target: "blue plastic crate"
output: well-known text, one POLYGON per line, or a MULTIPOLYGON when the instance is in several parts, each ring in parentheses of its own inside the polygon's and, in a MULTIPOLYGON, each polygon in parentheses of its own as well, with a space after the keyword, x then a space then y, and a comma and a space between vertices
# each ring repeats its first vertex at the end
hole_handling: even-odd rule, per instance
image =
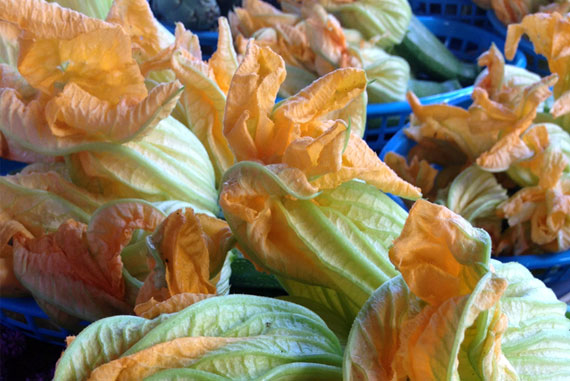
MULTIPOLYGON (((424 16, 418 18, 428 29, 444 42, 445 46, 460 59, 464 61, 473 62, 494 43, 499 48, 504 48, 504 40, 493 33, 473 26, 464 24, 459 22, 424 16)), ((370 147, 378 153, 389 139, 408 122, 411 109, 406 101, 398 102, 382 104, 369 104, 367 108, 367 126, 364 137, 370 147)), ((438 95, 421 98, 421 104, 447 103, 453 105, 463 106, 470 103, 473 86, 438 95)), ((518 50, 513 61, 507 63, 526 68, 526 57, 518 50)))
POLYGON ((486 10, 479 7, 471 0, 408 0, 414 15, 419 16, 430 16, 437 17, 448 20, 461 22, 487 30, 492 31, 493 27, 487 17, 486 10))
POLYGON ((65 338, 73 334, 57 326, 51 320, 39 307, 33 298, 29 297, 9 298, 3 296, 0 300, 0 323, 6 327, 20 331, 28 336, 38 340, 61 346, 65 346, 65 338))
MULTIPOLYGON (((541 76, 546 76, 550 74, 547 60, 543 55, 535 53, 533 43, 524 36, 520 41, 518 49, 524 53, 527 59, 527 69, 532 72, 539 74, 541 76)), ((507 28, 497 17, 494 12, 491 10, 487 12, 487 16, 495 31, 506 40, 507 28)))
MULTIPOLYGON (((540 279, 555 292, 558 297, 562 297, 570 293, 570 250, 554 253, 548 253, 537 255, 503 256, 495 257, 495 259, 505 262, 519 262, 533 272, 534 276, 540 279)), ((395 152, 406 157, 409 151, 416 143, 405 135, 403 129, 396 133, 384 147, 379 155, 382 160, 388 152, 395 152)))

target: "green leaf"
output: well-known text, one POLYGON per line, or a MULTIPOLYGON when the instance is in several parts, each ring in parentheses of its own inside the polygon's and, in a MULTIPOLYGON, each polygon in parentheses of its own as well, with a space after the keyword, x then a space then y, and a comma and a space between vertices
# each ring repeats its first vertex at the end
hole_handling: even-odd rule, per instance
POLYGON ((286 333, 282 335, 259 336, 231 343, 219 349, 210 352, 191 365, 192 368, 203 370, 214 373, 220 373, 231 379, 253 379, 274 368, 293 362, 311 362, 340 367, 342 359, 341 352, 335 353, 319 343, 318 337, 312 337, 307 334, 303 336, 297 336, 286 333))
POLYGON ((300 182, 286 181, 266 167, 255 164, 239 163, 226 173, 226 183, 239 184, 241 192, 246 196, 232 204, 222 202, 226 219, 246 256, 259 268, 275 275, 292 297, 301 297, 322 305, 325 294, 341 303, 324 303, 324 308, 331 309, 343 319, 343 332, 350 325, 360 307, 374 290, 384 282, 398 274, 388 258, 388 249, 400 233, 406 217, 406 212, 387 196, 372 186, 360 181, 349 181, 332 190, 326 190, 315 196, 295 191, 290 185, 299 186, 300 182), (257 208, 260 204, 264 209, 255 211, 260 218, 250 220, 232 212, 239 201, 240 208, 257 208), (264 203, 248 204, 253 197, 268 198, 264 203), (314 291, 304 290, 299 284, 304 284, 314 291), (266 213, 271 215, 271 219, 264 220, 266 213))
POLYGON ((404 59, 398 56, 388 54, 383 50, 375 46, 368 46, 360 48, 352 48, 359 56, 362 62, 367 78, 373 81, 367 85, 368 102, 373 103, 384 103, 401 101, 405 100, 408 82, 410 78, 410 66, 404 59))
MULTIPOLYGON (((311 363, 300 363, 291 363, 278 366, 254 379, 254 381, 275 381, 284 380, 307 381, 319 380, 328 381, 341 380, 342 376, 341 367, 311 363)), ((194 369, 182 368, 184 369, 171 369, 163 371, 145 379, 149 381, 167 380, 172 381, 195 379, 207 381, 219 381, 230 380, 230 378, 219 376, 212 373, 194 369)))
POLYGON ((331 289, 323 287, 309 285, 288 279, 280 278, 280 281, 291 295, 280 297, 280 299, 289 301, 304 306, 317 314, 325 321, 327 325, 335 334, 343 345, 348 336, 353 319, 358 312, 359 306, 345 296, 331 289))
POLYGON ((319 380, 326 381, 342 380, 342 371, 341 367, 328 365, 311 363, 292 363, 279 366, 257 378, 256 381, 275 381, 284 380, 307 381, 319 380))

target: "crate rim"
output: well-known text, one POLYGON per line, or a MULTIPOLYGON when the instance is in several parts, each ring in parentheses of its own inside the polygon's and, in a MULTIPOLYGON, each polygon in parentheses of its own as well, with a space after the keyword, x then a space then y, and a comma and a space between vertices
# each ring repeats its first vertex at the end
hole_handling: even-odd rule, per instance
MULTIPOLYGON (((490 40, 496 44, 503 43, 502 52, 504 49, 504 39, 489 31, 479 27, 453 20, 444 19, 439 17, 427 16, 416 16, 430 31, 435 25, 440 24, 447 27, 464 29, 468 35, 476 33, 485 35, 490 40)), ((420 98, 421 104, 447 103, 451 101, 458 102, 469 97, 475 87, 471 85, 452 91, 420 98)), ((367 105, 367 116, 374 117, 375 115, 396 114, 401 114, 412 110, 406 100, 402 101, 385 103, 373 103, 367 105)), ((518 49, 511 64, 519 67, 526 68, 527 64, 527 60, 524 54, 518 49)))

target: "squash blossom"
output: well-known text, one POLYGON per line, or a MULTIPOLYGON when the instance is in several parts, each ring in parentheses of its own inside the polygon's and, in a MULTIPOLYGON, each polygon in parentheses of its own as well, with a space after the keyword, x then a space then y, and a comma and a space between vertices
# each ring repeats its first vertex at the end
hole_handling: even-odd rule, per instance
POLYGON ((400 232, 407 213, 381 191, 413 199, 421 196, 420 191, 400 178, 384 164, 362 139, 351 133, 348 125, 342 119, 334 119, 335 113, 364 91, 366 80, 363 70, 351 68, 337 70, 321 78, 297 94, 274 105, 275 96, 285 76, 284 61, 271 50, 252 42, 233 79, 228 94, 224 131, 238 162, 225 173, 220 194, 220 205, 242 251, 258 268, 275 274, 292 298, 317 310, 330 312, 322 315, 339 316, 336 327, 345 333, 361 305, 378 286, 398 273, 387 258, 387 250, 400 232))
MULTIPOLYGON (((57 5, 36 0, 23 5, 15 1, 2 2, 0 9, 2 41, 13 41, 13 29, 26 36, 19 41, 17 67, 12 65, 8 47, 0 65, 0 137, 2 157, 25 162, 42 162, 65 161, 71 182, 107 200, 121 198, 140 198, 151 201, 179 200, 192 203, 194 209, 211 214, 219 212, 214 168, 202 143, 182 124, 170 116, 182 94, 183 86, 174 76, 170 82, 158 83, 149 90, 144 75, 144 68, 156 61, 176 41, 165 36, 145 0, 117 0, 105 11, 97 12, 97 18, 105 12, 105 21, 57 5)), ((79 6, 78 10, 93 13, 89 10, 79 6)), ((66 6, 79 5, 67 1, 66 6)))
POLYGON ((338 340, 322 319, 308 309, 286 301, 250 295, 228 295, 203 300, 186 308, 157 316, 151 320, 134 316, 117 316, 103 319, 88 326, 76 337, 68 337, 68 347, 58 362, 54 377, 56 381, 75 380, 158 380, 173 379, 196 380, 272 380, 282 379, 342 381, 342 348, 338 340))
POLYGON ((361 310, 352 327, 345 352, 343 370, 344 380, 420 380, 534 380, 565 379, 570 376, 570 321, 565 316, 566 304, 558 300, 552 291, 536 278, 523 266, 517 263, 503 263, 490 259, 491 239, 484 230, 472 227, 465 219, 442 206, 419 200, 412 208, 401 235, 390 250, 390 258, 401 274, 379 287, 361 310))

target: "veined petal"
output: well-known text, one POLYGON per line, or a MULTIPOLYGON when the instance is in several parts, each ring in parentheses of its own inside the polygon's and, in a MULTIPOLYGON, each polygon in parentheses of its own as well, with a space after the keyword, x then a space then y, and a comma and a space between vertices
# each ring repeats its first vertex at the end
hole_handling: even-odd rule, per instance
POLYGON ((487 233, 480 229, 474 228, 463 218, 444 207, 419 199, 412 208, 401 235, 395 242, 390 252, 390 259, 400 271, 407 284, 415 295, 433 305, 438 305, 454 297, 468 294, 487 271, 486 266, 490 256, 491 242, 487 233))
POLYGON ((321 132, 313 126, 313 122, 320 121, 320 117, 342 109, 359 96, 366 89, 366 76, 363 70, 354 68, 345 68, 336 70, 320 78, 293 96, 288 98, 277 106, 273 113, 272 118, 275 122, 276 128, 281 129, 288 125, 295 125, 301 136, 316 136, 321 132))
POLYGON ((155 20, 147 0, 115 0, 107 16, 106 21, 110 23, 122 26, 131 39, 134 49, 138 54, 142 54, 144 58, 149 58, 154 56, 159 53, 161 49, 158 34, 158 30, 155 24, 155 20))
POLYGON ((238 161, 249 160, 260 160, 271 163, 272 158, 281 156, 285 148, 291 141, 291 133, 290 128, 276 130, 270 117, 279 87, 286 77, 285 66, 282 58, 268 48, 260 47, 253 42, 248 45, 247 53, 234 76, 228 94, 224 122, 224 135, 227 139, 238 161))
POLYGON ((139 200, 124 200, 103 205, 93 214, 86 229, 84 240, 90 254, 103 273, 106 281, 113 290, 119 290, 121 294, 125 291, 122 274, 123 265, 120 256, 122 249, 128 244, 135 229, 142 229, 148 231, 153 231, 165 217, 163 213, 149 203, 139 200))
POLYGON ((196 59, 184 50, 180 49, 173 54, 171 61, 172 68, 185 87, 181 100, 185 112, 186 124, 204 145, 214 165, 218 182, 223 173, 233 164, 235 159, 228 142, 223 132, 224 112, 226 105, 226 96, 210 74, 210 68, 201 61, 196 59))
POLYGON ((52 100, 47 106, 44 98, 34 99, 26 104, 13 89, 0 89, 0 129, 6 136, 22 146, 37 153, 52 155, 68 154, 82 150, 91 143, 113 140, 120 142, 128 141, 137 135, 150 130, 162 119, 166 117, 174 107, 181 91, 180 83, 174 82, 156 87, 143 102, 129 106, 123 103, 113 106, 90 95, 73 85, 59 97, 52 100), (55 126, 55 133, 63 136, 56 136, 50 127, 50 123, 55 126), (85 127, 89 130, 76 130, 85 127), (131 122, 124 122, 127 117, 131 122), (96 107, 95 112, 92 107, 96 107))
POLYGON ((30 33, 37 38, 44 39, 71 39, 78 36, 78 35, 94 31, 98 29, 113 28, 113 25, 104 21, 89 17, 81 13, 60 6, 56 3, 49 3, 39 0, 5 0, 0 3, 0 19, 16 24, 20 28, 30 33))
POLYGON ((18 56, 19 51, 18 36, 20 32, 19 28, 15 25, 11 23, 4 21, 0 21, 0 62, 15 67, 17 66, 18 56))
POLYGON ((217 296, 214 294, 183 293, 174 295, 164 301, 158 301, 153 298, 150 299, 146 302, 137 304, 134 309, 136 315, 147 319, 153 319, 162 314, 168 314, 180 311, 189 306, 207 298, 217 296))
POLYGON ((218 18, 218 42, 217 49, 212 56, 208 63, 209 67, 213 69, 215 78, 218 85, 224 94, 228 93, 232 78, 238 67, 238 62, 233 43, 231 31, 228 22, 226 18, 218 18))
POLYGON ((138 102, 147 97, 147 91, 144 83, 144 79, 136 62, 132 57, 130 37, 118 26, 113 28, 99 29, 88 32, 66 40, 53 38, 45 39, 27 40, 21 47, 18 68, 20 72, 32 86, 49 95, 56 95, 67 83, 74 83, 86 91, 102 100, 106 100, 113 104, 117 104, 124 99, 130 104, 138 102))
POLYGON ((283 163, 303 171, 307 177, 310 177, 338 171, 341 167, 342 163, 342 153, 346 140, 346 136, 349 132, 342 121, 335 121, 333 125, 329 128, 321 135, 315 138, 309 136, 301 137, 293 141, 287 148, 283 156, 283 163))
POLYGON ((342 158, 342 166, 339 171, 328 173, 310 182, 319 189, 331 189, 343 183, 352 179, 360 179, 372 185, 385 192, 400 196, 405 198, 414 199, 421 197, 421 190, 400 178, 396 173, 380 160, 375 152, 360 138, 351 134, 342 158))
POLYGON ((52 132, 55 136, 60 137, 83 135, 89 140, 124 142, 144 134, 169 115, 182 91, 182 85, 176 81, 156 86, 142 102, 132 105, 124 100, 117 104, 113 104, 92 95, 74 83, 68 84, 61 93, 51 100, 46 106, 46 117, 52 132))

